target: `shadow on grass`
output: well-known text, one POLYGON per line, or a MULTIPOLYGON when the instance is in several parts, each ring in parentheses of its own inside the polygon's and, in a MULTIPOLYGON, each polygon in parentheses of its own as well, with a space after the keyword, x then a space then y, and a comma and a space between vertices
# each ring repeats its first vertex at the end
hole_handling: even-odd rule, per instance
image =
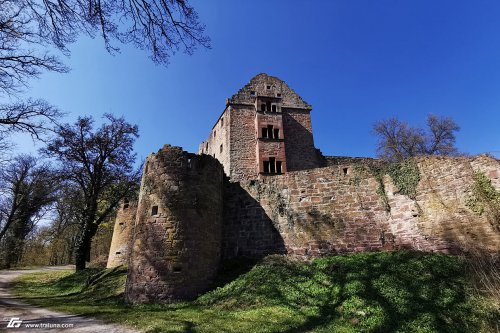
POLYGON ((199 297, 196 301, 165 305, 149 305, 131 306, 124 304, 120 294, 116 293, 116 284, 124 282, 125 270, 77 273, 39 286, 43 291, 49 284, 43 303, 61 307, 72 306, 71 311, 111 321, 131 323, 140 327, 147 327, 148 332, 283 332, 287 333, 316 332, 486 332, 484 324, 494 329, 498 313, 486 312, 469 297, 465 290, 467 277, 464 272, 464 262, 461 258, 449 256, 407 251, 393 252, 363 253, 317 259, 310 263, 298 262, 277 255, 268 257, 257 263, 250 261, 227 261, 216 283, 217 288, 199 297), (85 286, 81 292, 66 296, 56 296, 56 292, 64 292, 76 285, 85 286))

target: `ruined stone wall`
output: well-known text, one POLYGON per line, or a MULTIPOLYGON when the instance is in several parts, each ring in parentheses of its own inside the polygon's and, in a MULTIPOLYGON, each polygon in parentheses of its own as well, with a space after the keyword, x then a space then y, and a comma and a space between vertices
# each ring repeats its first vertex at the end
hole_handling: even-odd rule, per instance
POLYGON ((225 174, 229 174, 231 169, 230 162, 230 136, 231 126, 230 128, 231 107, 229 106, 223 112, 212 129, 207 139, 200 144, 198 153, 209 155, 220 161, 224 168, 225 174))
POLYGON ((107 268, 111 268, 122 265, 128 264, 129 257, 135 222, 137 206, 137 201, 133 200, 129 201, 127 200, 122 202, 117 212, 108 259, 107 268))
POLYGON ((241 255, 258 256, 280 251, 301 256, 315 256, 329 253, 401 248, 410 248, 427 251, 455 252, 466 250, 468 246, 476 246, 489 251, 500 251, 500 234, 485 216, 479 216, 468 208, 466 202, 469 188, 473 183, 473 171, 483 171, 492 179, 492 183, 499 189, 500 162, 492 158, 481 156, 476 158, 453 158, 429 157, 416 160, 421 178, 417 188, 417 196, 414 200, 400 193, 388 175, 383 178, 389 211, 380 192, 380 182, 371 173, 359 172, 359 160, 354 164, 338 164, 333 166, 289 173, 283 176, 263 177, 262 181, 239 182, 239 195, 231 194, 231 198, 225 197, 224 246, 223 250, 226 257, 241 255))
POLYGON ((221 164, 211 156, 190 154, 177 147, 166 145, 155 154, 150 155, 146 160, 139 198, 133 244, 126 287, 126 297, 131 303, 166 302, 179 299, 191 299, 207 289, 217 271, 220 258, 221 242, 223 171, 221 164))
POLYGON ((288 171, 295 171, 316 168, 321 166, 317 150, 314 146, 310 114, 310 110, 290 109, 283 108, 283 123, 288 171))
POLYGON ((255 125, 255 120, 256 112, 253 105, 241 105, 239 106, 233 106, 231 110, 231 132, 230 141, 231 151, 230 162, 231 166, 229 176, 232 181, 238 181, 244 179, 253 179, 257 178, 257 164, 256 149, 257 141, 255 125))

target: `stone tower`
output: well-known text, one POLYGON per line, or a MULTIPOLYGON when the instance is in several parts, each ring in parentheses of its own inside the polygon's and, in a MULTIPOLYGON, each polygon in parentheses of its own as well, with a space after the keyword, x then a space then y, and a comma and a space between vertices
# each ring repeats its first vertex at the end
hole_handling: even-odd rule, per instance
POLYGON ((113 233, 107 265, 107 268, 112 268, 121 265, 126 265, 128 262, 129 255, 135 222, 137 206, 137 201, 135 200, 124 199, 120 205, 120 207, 117 212, 113 233))
POLYGON ((312 107, 299 96, 283 81, 275 77, 264 74, 259 74, 226 102, 226 107, 213 127, 208 139, 200 144, 199 154, 206 154, 217 158, 223 165, 226 173, 233 182, 245 179, 258 179, 260 175, 284 174, 288 171, 295 171, 314 168, 322 166, 322 158, 319 152, 314 146, 310 114, 312 107))
POLYGON ((133 243, 126 287, 126 298, 133 303, 158 302, 167 302, 179 299, 191 299, 207 289, 217 271, 220 258, 222 225, 223 183, 224 178, 223 169, 219 162, 211 156, 190 154, 177 147, 166 145, 161 149, 147 158, 143 173, 139 197, 133 243))

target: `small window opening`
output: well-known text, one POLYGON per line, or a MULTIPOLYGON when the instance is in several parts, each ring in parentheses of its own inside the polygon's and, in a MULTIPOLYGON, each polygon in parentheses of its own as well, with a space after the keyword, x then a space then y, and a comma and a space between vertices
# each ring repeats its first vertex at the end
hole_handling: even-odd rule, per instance
POLYGON ((250 94, 253 98, 254 97, 256 96, 256 92, 255 91, 251 91, 250 94))
POLYGON ((223 146, 221 143, 220 148, 220 153, 224 152, 223 151, 223 146))
POLYGON ((208 153, 208 143, 206 143, 206 150, 208 153))
POLYGON ((121 252, 119 251, 114 253, 117 255, 121 254, 121 252))
POLYGON ((273 112, 277 112, 277 107, 274 103, 271 108, 272 113, 273 112))
POLYGON ((276 164, 276 173, 281 174, 282 172, 282 163, 281 161, 277 161, 276 164))
POLYGON ((149 172, 148 171, 149 164, 150 163, 146 162, 145 167, 145 173, 149 172))
POLYGON ((266 87, 267 90, 270 90, 271 88, 270 84, 269 86, 268 84, 266 87))
POLYGON ((281 97, 282 94, 281 93, 277 93, 277 97, 281 97))
POLYGON ((222 116, 221 121, 221 128, 224 124, 224 119, 222 116))
POLYGON ((266 109, 267 111, 271 111, 271 102, 267 101, 269 102, 266 102, 266 109))
POLYGON ((182 271, 182 270, 181 266, 174 266, 173 268, 173 272, 176 273, 178 273, 182 271))
POLYGON ((119 225, 122 226, 124 225, 124 222, 119 222, 119 225))
POLYGON ((216 130, 214 130, 213 135, 214 139, 216 136, 216 130))
POLYGON ((270 171, 268 172, 272 173, 276 173, 276 167, 275 158, 270 158, 269 165, 270 163, 270 171))
POLYGON ((264 163, 264 173, 269 173, 270 171, 270 163, 271 162, 267 161, 262 162, 264 163))
POLYGON ((192 162, 191 158, 188 158, 187 161, 187 166, 190 170, 192 166, 192 162))
POLYGON ((349 172, 348 168, 343 168, 343 172, 344 176, 347 176, 348 174, 348 170, 349 172))
POLYGON ((152 216, 157 215, 158 215, 158 206, 152 206, 151 214, 152 216))
POLYGON ((274 129, 274 139, 279 139, 279 129, 274 129))
POLYGON ((267 138, 268 138, 272 139, 273 133, 273 127, 272 125, 268 125, 267 128, 267 138))
POLYGON ((261 104, 261 111, 266 111, 266 104, 261 104))
POLYGON ((262 128, 262 138, 267 138, 268 136, 267 132, 267 128, 262 128))
POLYGON ((129 201, 128 199, 124 199, 124 203, 123 208, 124 210, 129 208, 129 201))

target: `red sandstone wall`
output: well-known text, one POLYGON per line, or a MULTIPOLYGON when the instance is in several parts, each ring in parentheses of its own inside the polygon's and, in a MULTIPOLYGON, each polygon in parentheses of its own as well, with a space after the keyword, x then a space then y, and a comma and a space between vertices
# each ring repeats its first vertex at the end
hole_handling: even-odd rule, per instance
POLYGON ((241 182, 239 195, 225 198, 225 212, 223 250, 226 257, 241 255, 257 256, 275 252, 286 252, 290 254, 315 256, 328 253, 400 248, 410 248, 427 251, 456 252, 475 246, 491 251, 500 251, 500 234, 485 216, 478 216, 466 206, 467 191, 472 183, 473 171, 485 171, 499 189, 500 161, 481 156, 476 158, 450 158, 430 157, 417 160, 421 176, 415 201, 399 193, 388 176, 384 180, 391 210, 387 211, 377 191, 379 185, 376 179, 366 174, 357 175, 353 165, 347 164, 289 173, 279 177, 264 177, 263 181, 241 182))
POLYGON ((129 264, 128 262, 133 235, 137 206, 137 201, 131 200, 126 204, 122 203, 117 213, 113 233, 107 264, 107 268, 117 267, 116 266, 129 264))
POLYGON ((231 148, 230 165, 230 172, 228 175, 232 181, 237 181, 241 179, 253 179, 257 178, 257 167, 256 148, 257 140, 255 132, 255 116, 256 112, 253 106, 233 106, 231 110, 231 129, 230 144, 231 148))
POLYGON ((126 297, 131 303, 164 302, 180 299, 192 299, 209 286, 217 271, 220 258, 221 241, 223 169, 219 162, 210 156, 189 154, 176 147, 166 145, 155 154, 150 155, 146 161, 146 169, 142 178, 133 243, 126 286, 126 297))
POLYGON ((310 110, 288 109, 283 108, 283 123, 288 171, 295 171, 315 168, 320 166, 320 163, 318 153, 314 146, 310 114, 310 110))

